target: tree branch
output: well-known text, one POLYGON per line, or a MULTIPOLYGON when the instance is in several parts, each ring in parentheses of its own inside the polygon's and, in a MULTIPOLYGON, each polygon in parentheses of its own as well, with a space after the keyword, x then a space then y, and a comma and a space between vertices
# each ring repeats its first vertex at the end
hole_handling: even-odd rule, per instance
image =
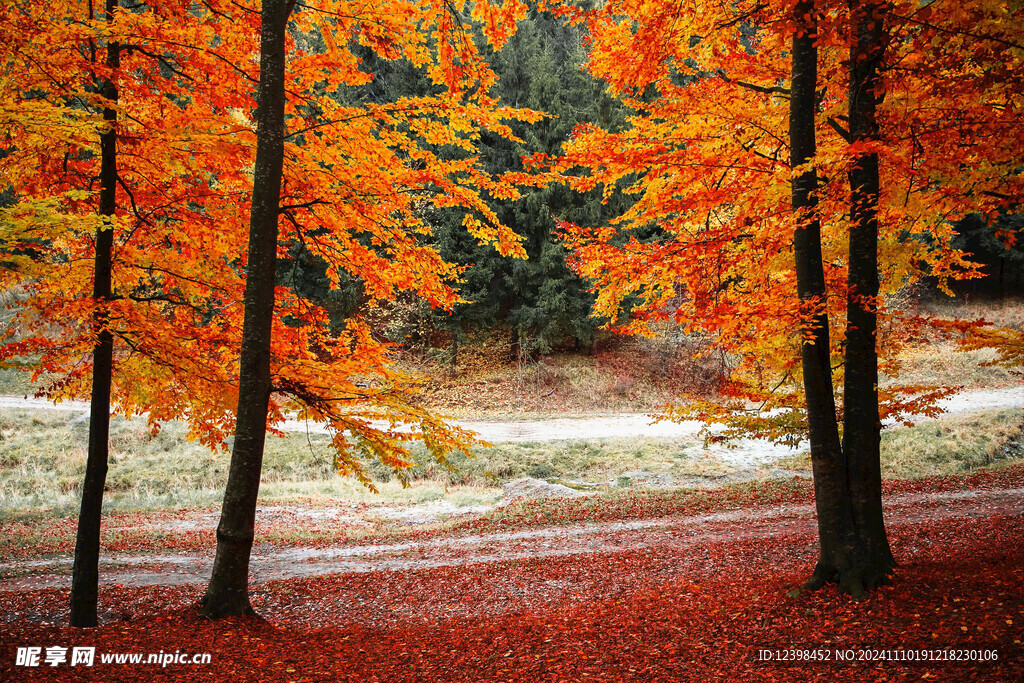
POLYGON ((733 84, 764 94, 776 94, 788 97, 790 94, 790 89, 779 86, 763 86, 742 81, 735 81, 731 79, 723 73, 719 73, 718 76, 727 83, 733 84))
POLYGON ((829 117, 826 122, 848 143, 852 143, 853 141, 850 134, 836 119, 829 117))

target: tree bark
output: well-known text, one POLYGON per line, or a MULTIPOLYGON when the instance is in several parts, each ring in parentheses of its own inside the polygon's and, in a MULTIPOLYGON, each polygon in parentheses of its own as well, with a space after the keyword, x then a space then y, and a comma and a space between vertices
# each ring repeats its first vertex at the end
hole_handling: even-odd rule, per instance
MULTIPOLYGON (((877 153, 867 153, 856 159, 848 174, 851 194, 844 401, 843 447, 846 454, 851 500, 857 532, 866 550, 860 571, 863 587, 870 588, 889 581, 895 563, 885 531, 881 496, 880 439, 881 425, 878 408, 878 364, 876 342, 877 319, 876 302, 879 290, 877 250, 878 239, 879 169, 877 153)), ((879 71, 884 52, 886 3, 876 0, 862 2, 850 0, 850 12, 853 33, 850 52, 849 129, 852 142, 878 140, 876 109, 883 95, 883 84, 879 71)))
POLYGON ((271 390, 271 339, 275 293, 278 221, 284 155, 285 65, 285 42, 287 22, 295 0, 264 0, 261 12, 261 49, 257 115, 257 142, 244 299, 244 314, 240 361, 240 385, 235 436, 222 511, 217 531, 217 545, 211 580, 202 602, 204 614, 209 618, 253 613, 248 594, 248 575, 265 440, 267 415, 271 390))
MULTIPOLYGON (((839 435, 831 369, 829 323, 824 303, 827 295, 823 267, 820 221, 817 206, 818 175, 812 167, 792 180, 792 208, 796 222, 794 233, 794 252, 798 291, 802 313, 810 319, 804 330, 801 349, 803 382, 806 401, 820 548, 819 559, 808 586, 814 588, 835 579, 851 555, 852 516, 846 493, 846 463, 839 435)), ((817 80, 817 22, 814 0, 804 0, 795 6, 795 21, 798 29, 793 38, 790 107, 790 125, 791 167, 795 169, 811 161, 816 153, 815 117, 817 80)))
MULTIPOLYGON (((885 532, 881 501, 881 476, 879 460, 880 424, 878 413, 875 297, 878 293, 877 250, 879 176, 877 153, 858 157, 849 175, 852 197, 845 367, 843 440, 839 438, 830 362, 828 318, 822 304, 826 296, 816 192, 819 184, 816 172, 811 168, 792 180, 792 208, 797 221, 794 237, 797 284, 802 309, 809 320, 802 346, 802 367, 808 419, 820 546, 818 563, 805 587, 812 589, 836 582, 840 591, 856 596, 890 579, 894 562, 885 532)), ((874 1, 866 5, 850 0, 852 31, 850 83, 850 128, 852 140, 876 140, 878 133, 875 111, 880 84, 879 66, 884 50, 883 3, 874 1)), ((791 167, 796 168, 812 160, 816 152, 815 127, 817 52, 814 42, 817 30, 814 0, 802 0, 795 7, 796 32, 793 39, 790 120, 791 167)))
MULTIPOLYGON (((87 461, 77 530, 70 601, 70 626, 89 627, 97 625, 98 581, 98 567, 102 506, 108 459, 108 443, 113 360, 112 355, 113 341, 108 326, 106 305, 112 298, 111 278, 113 239, 113 225, 111 221, 116 212, 117 151, 116 110, 107 106, 102 113, 106 128, 100 138, 100 188, 98 212, 105 219, 97 230, 95 240, 93 297, 97 306, 93 322, 98 336, 94 346, 87 461)), ((115 82, 105 78, 99 85, 100 92, 112 105, 118 102, 118 92, 115 82)), ((107 44, 106 65, 113 70, 119 69, 120 44, 112 41, 107 44)), ((106 22, 111 23, 118 0, 105 0, 106 22)))

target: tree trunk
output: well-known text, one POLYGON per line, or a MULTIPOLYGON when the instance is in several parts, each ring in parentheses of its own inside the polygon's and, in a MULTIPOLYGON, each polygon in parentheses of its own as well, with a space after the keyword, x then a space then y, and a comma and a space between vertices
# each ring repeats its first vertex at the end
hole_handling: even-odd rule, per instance
POLYGON ((523 359, 522 339, 520 331, 517 329, 513 329, 512 332, 513 336, 510 346, 510 361, 519 365, 520 365, 523 359))
MULTIPOLYGON (((113 224, 107 219, 97 229, 95 240, 93 297, 97 307, 93 322, 98 335, 94 346, 87 463, 82 490, 81 508, 77 529, 70 602, 70 625, 77 627, 97 626, 98 568, 102 504, 107 468, 111 386, 112 382, 112 336, 107 327, 107 304, 112 298, 111 279, 113 224)), ((105 218, 113 218, 116 212, 117 152, 116 111, 108 106, 103 112, 106 128, 100 138, 100 187, 98 213, 105 218)), ((120 46, 116 41, 107 44, 106 65, 113 70, 119 68, 120 46)), ((118 88, 112 80, 105 80, 99 86, 100 92, 110 103, 117 104, 118 88)), ((117 0, 105 0, 106 22, 112 22, 117 0)))
POLYGON ((244 316, 240 360, 240 385, 235 436, 222 511, 217 531, 217 545, 211 580, 202 602, 205 615, 210 618, 253 613, 248 594, 248 575, 271 389, 271 338, 275 293, 278 220, 284 154, 285 62, 285 42, 287 22, 294 0, 264 0, 261 12, 261 50, 257 116, 257 141, 244 300, 244 316))
MULTIPOLYGON (((876 300, 879 290, 877 257, 879 184, 878 153, 862 154, 855 162, 848 175, 851 193, 844 403, 843 447, 847 460, 850 493, 856 529, 866 552, 860 569, 862 585, 867 589, 888 581, 895 564, 885 531, 881 496, 880 447, 880 422, 878 408, 878 364, 876 344, 876 300)), ((851 141, 869 141, 878 139, 876 108, 883 95, 879 68, 884 52, 884 33, 885 3, 877 0, 862 2, 850 0, 852 35, 850 59, 849 120, 851 141)))
MULTIPOLYGON (((828 317, 824 305, 826 293, 821 246, 821 229, 817 206, 818 177, 815 169, 809 169, 792 181, 792 208, 796 222, 794 234, 794 251, 798 291, 802 311, 809 319, 801 349, 803 380, 806 401, 820 547, 819 561, 807 586, 814 588, 837 579, 851 556, 852 515, 846 493, 846 463, 839 435, 831 370, 830 346, 828 317)), ((815 45, 817 22, 813 0, 804 0, 795 6, 795 21, 799 28, 793 39, 790 108, 791 167, 796 168, 810 162, 816 154, 815 123, 817 77, 817 49, 815 45)))

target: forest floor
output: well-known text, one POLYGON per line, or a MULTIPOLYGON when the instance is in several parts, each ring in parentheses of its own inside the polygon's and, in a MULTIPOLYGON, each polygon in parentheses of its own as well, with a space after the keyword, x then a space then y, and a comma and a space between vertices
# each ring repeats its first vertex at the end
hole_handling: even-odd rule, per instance
MULTIPOLYGON (((856 603, 828 588, 813 594, 794 590, 813 569, 817 544, 807 453, 756 442, 706 449, 696 423, 651 423, 651 416, 681 389, 714 390, 714 363, 697 366, 660 346, 634 342, 587 357, 557 356, 510 365, 464 350, 459 371, 426 386, 428 405, 451 413, 495 445, 455 459, 456 473, 425 461, 412 470, 413 486, 404 488, 383 470, 372 470, 379 494, 336 475, 325 439, 315 425, 289 424, 295 433, 268 441, 252 565, 252 601, 260 617, 205 623, 194 609, 209 575, 227 456, 187 441, 183 425, 169 424, 155 438, 140 420, 114 420, 103 525, 99 629, 67 629, 68 588, 86 427, 82 405, 36 403, 0 371, 0 406, 0 680, 383 681, 625 680, 1024 681, 1024 429, 1021 422, 1024 394, 1019 371, 990 365, 991 353, 958 354, 950 341, 927 339, 904 353, 901 382, 963 386, 940 419, 883 430, 882 457, 887 524, 899 567, 893 584, 856 603), (96 647, 96 665, 17 666, 18 647, 96 647), (209 653, 209 665, 102 663, 103 654, 209 653)), ((1024 307, 1017 305, 988 316, 1019 326, 1024 307)))
MULTIPOLYGON (((413 570, 425 568, 495 563, 521 559, 586 555, 647 548, 674 549, 728 539, 751 538, 814 532, 814 507, 809 504, 762 505, 693 515, 651 517, 642 513, 618 521, 473 534, 451 531, 422 538, 368 543, 373 537, 335 542, 315 538, 285 545, 264 542, 255 548, 250 567, 251 581, 260 584, 278 580, 334 574, 413 570)), ((1004 515, 1024 515, 1024 488, 998 488, 994 489, 919 492, 891 495, 886 502, 891 526, 912 525, 919 522, 1004 515)), ((103 583, 127 586, 200 584, 209 579, 212 565, 211 546, 169 553, 162 543, 138 544, 129 551, 104 554, 103 583)), ((15 575, 9 580, 0 580, 0 590, 30 590, 67 585, 71 557, 0 561, 0 571, 15 575)), ((330 519, 330 510, 296 507, 262 510, 279 532, 306 518, 330 519)), ((152 520, 158 530, 189 529, 199 526, 185 515, 176 520, 152 520)), ((547 505, 546 517, 563 512, 556 503, 547 505)))
MULTIPOLYGON (((261 617, 205 623, 194 608, 203 588, 202 576, 153 555, 151 564, 105 571, 100 593, 101 627, 82 631, 59 626, 67 620, 67 588, 33 586, 25 577, 8 579, 0 589, 0 680, 56 681, 245 680, 245 681, 590 680, 1024 681, 1024 465, 969 475, 884 483, 889 533, 899 566, 893 585, 855 602, 827 588, 814 594, 793 590, 809 574, 817 553, 809 481, 734 486, 707 492, 635 493, 591 507, 583 498, 522 501, 503 516, 466 523, 459 529, 409 531, 403 539, 366 538, 359 543, 318 539, 257 548, 252 603, 261 617), (96 647, 95 666, 16 667, 14 653, 18 647, 96 647), (210 653, 210 664, 101 663, 101 655, 114 653, 210 653)), ((124 555, 140 560, 153 552, 191 561, 212 555, 212 535, 186 553, 157 540, 124 555)))

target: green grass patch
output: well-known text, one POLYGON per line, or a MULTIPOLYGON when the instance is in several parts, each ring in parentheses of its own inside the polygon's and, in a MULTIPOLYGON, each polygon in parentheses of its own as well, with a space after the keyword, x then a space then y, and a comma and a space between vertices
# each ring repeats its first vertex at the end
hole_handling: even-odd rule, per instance
MULTIPOLYGON (((356 481, 339 476, 334 469, 332 452, 327 435, 290 434, 285 437, 268 437, 261 484, 261 502, 320 499, 358 501, 373 504, 413 504, 449 497, 456 486, 466 489, 460 506, 494 501, 499 494, 494 487, 515 479, 531 477, 574 484, 584 488, 611 487, 624 478, 642 485, 645 477, 719 476, 730 470, 722 462, 704 455, 696 442, 655 439, 617 439, 504 444, 474 450, 473 457, 453 453, 450 470, 433 460, 421 445, 413 449, 417 463, 410 472, 414 486, 405 490, 391 471, 377 461, 367 465, 381 492, 375 495, 356 481)), ((220 503, 227 474, 230 454, 225 450, 214 451, 188 439, 185 425, 169 422, 154 436, 141 419, 113 418, 111 423, 109 467, 104 505, 107 509, 132 510, 210 507, 220 503)), ((87 454, 88 420, 81 412, 43 410, 0 410, 0 510, 7 516, 19 510, 48 509, 59 515, 72 514, 78 505, 87 454)))
MULTIPOLYGON (((1024 457, 1024 412, 1020 409, 997 409, 947 417, 918 424, 912 427, 896 428, 883 431, 881 439, 881 464, 883 477, 895 479, 915 479, 932 476, 963 473, 1013 462, 1024 457)), ((778 466, 785 469, 810 471, 811 465, 809 453, 779 461, 778 466)))
MULTIPOLYGON (((336 474, 327 435, 291 434, 283 438, 268 437, 261 487, 261 503, 349 501, 375 506, 414 505, 443 499, 460 506, 491 504, 500 498, 499 485, 524 477, 534 477, 591 492, 690 484, 703 478, 719 480, 734 472, 734 468, 705 453, 695 441, 633 438, 500 444, 474 450, 474 457, 451 455, 452 471, 437 463, 421 447, 414 450, 417 463, 410 472, 413 485, 405 489, 390 470, 376 462, 368 465, 379 492, 373 493, 355 481, 336 474)), ((110 456, 104 507, 109 510, 168 510, 188 508, 216 509, 222 499, 229 461, 227 450, 213 451, 188 439, 184 424, 169 423, 153 436, 142 420, 112 419, 110 456)), ((75 516, 85 466, 88 422, 80 412, 9 410, 0 412, 0 519, 11 520, 22 514, 45 510, 49 516, 75 516)), ((1004 409, 946 418, 882 433, 882 468, 884 477, 903 479, 968 472, 1019 460, 1024 452, 1021 426, 1023 411, 1004 409)), ((778 462, 781 469, 810 470, 809 456, 803 455, 778 462)))
MULTIPOLYGON (((718 459, 704 454, 698 441, 649 438, 613 438, 589 440, 566 440, 524 443, 500 443, 488 448, 474 448, 472 458, 458 453, 451 456, 452 472, 427 458, 424 451, 417 449, 419 463, 412 470, 413 479, 443 479, 453 484, 470 485, 493 485, 527 477, 580 485, 611 486, 623 476, 630 478, 663 474, 675 477, 716 476, 733 471, 731 467, 718 459)), ((388 470, 378 465, 373 468, 375 475, 385 481, 389 476, 388 470)))

